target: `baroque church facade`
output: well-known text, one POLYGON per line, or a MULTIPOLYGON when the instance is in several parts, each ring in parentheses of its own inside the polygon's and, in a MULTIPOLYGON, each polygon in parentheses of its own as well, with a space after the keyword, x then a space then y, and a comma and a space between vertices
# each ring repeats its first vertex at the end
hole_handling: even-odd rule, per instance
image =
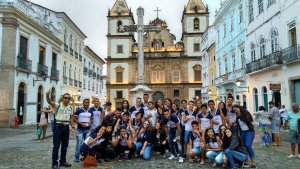
MULTIPOLYGON (((202 77, 202 62, 200 46, 203 33, 209 25, 208 21, 209 15, 208 9, 201 0, 189 0, 184 8, 182 19, 182 34, 181 41, 175 42, 176 38, 169 30, 167 22, 157 17, 148 24, 155 26, 160 25, 162 29, 160 32, 148 32, 144 34, 144 72, 145 84, 154 91, 150 95, 150 99, 154 101, 159 98, 172 98, 175 103, 180 104, 180 99, 193 100, 201 98, 202 77)), ((138 69, 137 63, 138 61, 138 45, 132 32, 121 33, 117 29, 122 25, 134 25, 135 21, 132 13, 125 0, 116 0, 115 4, 108 12, 108 31, 107 38, 108 42, 107 73, 107 100, 113 102, 113 108, 120 106, 123 100, 129 100, 130 104, 132 101, 132 97, 130 90, 137 85, 138 69)))

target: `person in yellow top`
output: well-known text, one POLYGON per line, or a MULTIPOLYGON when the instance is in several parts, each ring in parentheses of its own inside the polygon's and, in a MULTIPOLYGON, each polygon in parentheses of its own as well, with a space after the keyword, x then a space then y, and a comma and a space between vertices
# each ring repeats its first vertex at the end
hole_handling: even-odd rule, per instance
POLYGON ((71 164, 66 161, 67 147, 68 149, 69 139, 69 125, 71 125, 73 130, 74 129, 72 117, 73 113, 72 107, 70 105, 71 96, 68 92, 63 95, 62 101, 59 103, 55 103, 55 102, 51 100, 50 96, 51 90, 49 90, 46 94, 46 98, 49 105, 51 105, 54 111, 54 120, 53 141, 52 162, 52 169, 59 169, 58 164, 58 155, 60 144, 61 144, 60 166, 67 167, 71 167, 71 164))

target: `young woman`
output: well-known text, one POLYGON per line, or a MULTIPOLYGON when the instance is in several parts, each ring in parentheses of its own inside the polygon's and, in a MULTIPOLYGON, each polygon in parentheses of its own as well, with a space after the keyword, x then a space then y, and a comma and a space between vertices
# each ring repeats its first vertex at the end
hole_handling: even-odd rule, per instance
POLYGON ((170 111, 172 108, 172 100, 170 98, 166 98, 165 101, 165 107, 169 109, 170 111))
POLYGON ((256 163, 254 151, 252 147, 253 141, 255 136, 255 132, 254 128, 252 115, 246 110, 241 107, 242 106, 234 105, 232 109, 237 115, 237 121, 238 123, 241 136, 242 139, 245 146, 246 147, 252 162, 252 166, 255 168, 256 167, 256 163))
POLYGON ((213 128, 210 128, 205 131, 205 143, 207 148, 206 149, 207 152, 206 153, 207 158, 208 158, 213 162, 212 165, 214 168, 217 164, 218 165, 222 164, 223 160, 222 145, 220 138, 217 136, 215 136, 215 133, 213 128))
POLYGON ((193 131, 189 133, 191 134, 189 135, 190 141, 190 147, 189 158, 189 162, 191 163, 193 162, 193 158, 197 155, 200 155, 201 151, 200 144, 201 136, 199 130, 199 125, 197 121, 192 121, 192 125, 193 131))
POLYGON ((259 123, 260 137, 261 146, 269 146, 272 140, 271 135, 272 137, 271 130, 271 121, 269 119, 269 115, 265 108, 262 106, 260 106, 258 112, 254 112, 253 114, 258 116, 259 120, 258 119, 259 123))
POLYGON ((156 100, 155 104, 155 108, 158 109, 159 108, 163 109, 167 109, 169 108, 164 105, 163 104, 163 100, 160 98, 156 100))
POLYGON ((235 162, 243 163, 243 162, 247 161, 248 157, 248 153, 247 150, 243 145, 243 143, 241 139, 236 135, 232 133, 230 129, 225 129, 225 135, 223 143, 223 151, 226 156, 228 164, 231 169, 237 169, 236 163, 235 162))
POLYGON ((119 135, 117 135, 115 141, 114 139, 113 147, 115 148, 116 154, 119 158, 120 160, 124 158, 125 157, 124 152, 127 150, 129 150, 128 159, 131 159, 136 149, 135 145, 133 144, 133 140, 132 136, 128 133, 127 134, 126 127, 121 125, 119 135))
MULTIPOLYGON (((45 141, 45 138, 48 125, 48 113, 45 112, 47 111, 41 111, 40 114, 40 119, 39 126, 42 133, 42 138, 38 137, 38 141, 39 143, 41 138, 42 141, 45 141)), ((48 110, 50 109, 46 107, 43 109, 48 110)))
POLYGON ((158 121, 156 122, 163 123, 164 117, 163 111, 164 109, 159 107, 158 109, 157 107, 158 118, 157 119, 158 121))
POLYGON ((226 104, 224 102, 220 102, 218 105, 218 109, 220 112, 220 114, 222 118, 222 124, 226 125, 224 124, 226 124, 227 112, 226 104))
POLYGON ((196 101, 195 105, 196 107, 195 111, 199 113, 201 112, 202 101, 201 100, 197 100, 199 101, 196 101))
POLYGON ((224 134, 225 130, 226 128, 227 130, 227 126, 225 125, 220 125, 219 127, 219 131, 218 136, 220 139, 222 143, 224 140, 225 132, 224 134))
POLYGON ((141 106, 141 98, 137 98, 136 101, 136 105, 131 107, 129 110, 131 117, 131 119, 135 118, 137 112, 141 112, 144 116, 144 110, 141 106))
POLYGON ((142 127, 137 134, 137 139, 136 148, 139 153, 140 151, 140 155, 144 157, 142 158, 145 160, 150 160, 152 148, 152 133, 149 121, 145 121, 144 123, 143 121, 143 125, 142 127))
POLYGON ((126 112, 129 112, 129 108, 130 109, 128 100, 124 100, 122 103, 121 110, 122 108, 122 114, 126 112))
POLYGON ((85 140, 80 149, 80 154, 83 156, 82 159, 86 159, 85 158, 88 154, 88 153, 92 154, 96 154, 97 146, 98 146, 104 143, 105 139, 104 136, 106 127, 105 126, 101 126, 97 129, 98 131, 93 133, 85 140))
POLYGON ((156 123, 155 128, 153 132, 153 137, 152 135, 153 141, 153 150, 156 151, 160 152, 160 153, 164 158, 165 156, 165 151, 167 148, 167 136, 165 131, 162 127, 160 123, 156 123))

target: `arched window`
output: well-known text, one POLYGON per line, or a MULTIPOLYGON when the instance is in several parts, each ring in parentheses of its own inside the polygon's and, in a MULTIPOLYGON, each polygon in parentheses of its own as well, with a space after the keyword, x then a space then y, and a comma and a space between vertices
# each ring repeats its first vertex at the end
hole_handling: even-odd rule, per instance
POLYGON ((268 106, 268 97, 267 88, 268 87, 264 86, 262 88, 263 97, 262 95, 263 103, 264 107, 267 108, 268 106))
POLYGON ((65 30, 64 33, 64 44, 67 44, 67 30, 65 30))
POLYGON ((271 32, 271 47, 272 53, 277 51, 278 49, 278 33, 274 28, 271 32))
POLYGON ((194 20, 194 30, 199 30, 199 20, 200 19, 196 18, 194 20))
POLYGON ((260 46, 260 58, 263 58, 265 55, 265 39, 263 38, 261 38, 259 42, 260 46))
POLYGON ((63 70, 63 76, 66 77, 66 73, 67 69, 66 61, 64 61, 63 70))
POLYGON ((122 21, 120 19, 117 23, 117 28, 121 28, 119 27, 122 26, 122 21))
POLYGON ((73 42, 71 41, 73 41, 72 34, 70 34, 70 40, 69 45, 71 49, 72 47, 73 42))
POLYGON ((69 72, 69 78, 72 78, 72 65, 70 63, 69 72))
POLYGON ((252 42, 251 47, 251 60, 252 62, 256 60, 256 54, 255 50, 255 46, 252 42))
POLYGON ((254 103, 255 111, 258 111, 258 92, 257 88, 253 88, 253 97, 254 103))

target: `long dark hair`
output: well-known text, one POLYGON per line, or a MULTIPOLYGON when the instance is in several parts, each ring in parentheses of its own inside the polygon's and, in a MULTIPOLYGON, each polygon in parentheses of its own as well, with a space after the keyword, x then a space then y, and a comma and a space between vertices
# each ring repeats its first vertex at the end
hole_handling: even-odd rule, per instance
POLYGON ((127 102, 128 107, 127 108, 126 107, 127 111, 129 111, 130 107, 128 100, 123 100, 121 107, 122 111, 126 108, 122 105, 124 104, 123 103, 127 102))
POLYGON ((220 104, 223 104, 224 108, 222 109, 219 110, 223 113, 224 117, 228 116, 227 115, 227 111, 226 104, 224 102, 221 102, 218 104, 218 108, 220 104))
POLYGON ((158 98, 155 102, 155 108, 158 109, 159 105, 158 106, 158 102, 160 99, 162 103, 162 107, 164 105, 163 100, 164 99, 158 98))
POLYGON ((172 107, 174 106, 172 105, 176 105, 176 110, 178 111, 179 110, 179 106, 175 103, 171 103, 171 113, 175 113, 175 112, 172 107))
POLYGON ((223 149, 224 149, 228 148, 230 145, 233 137, 237 137, 239 142, 239 145, 243 145, 243 143, 241 139, 238 135, 235 135, 228 127, 226 130, 225 128, 223 142, 223 147, 222 145, 223 149), (227 129, 228 130, 231 131, 232 134, 229 138, 226 134, 227 129))
POLYGON ((236 108, 240 110, 240 114, 241 113, 239 117, 241 121, 248 122, 252 122, 254 121, 252 116, 249 111, 245 109, 241 106, 237 105, 235 105, 231 108, 233 109, 236 108))
POLYGON ((205 143, 207 144, 211 142, 211 138, 209 138, 208 133, 209 130, 212 130, 214 134, 213 139, 212 137, 212 142, 217 142, 217 138, 216 138, 214 129, 213 128, 209 128, 205 130, 205 136, 204 134, 205 139, 205 143))
POLYGON ((224 126, 225 128, 225 130, 229 128, 225 125, 221 125, 219 127, 219 131, 218 136, 221 140, 222 139, 225 137, 225 132, 223 133, 221 132, 221 128, 224 126))

